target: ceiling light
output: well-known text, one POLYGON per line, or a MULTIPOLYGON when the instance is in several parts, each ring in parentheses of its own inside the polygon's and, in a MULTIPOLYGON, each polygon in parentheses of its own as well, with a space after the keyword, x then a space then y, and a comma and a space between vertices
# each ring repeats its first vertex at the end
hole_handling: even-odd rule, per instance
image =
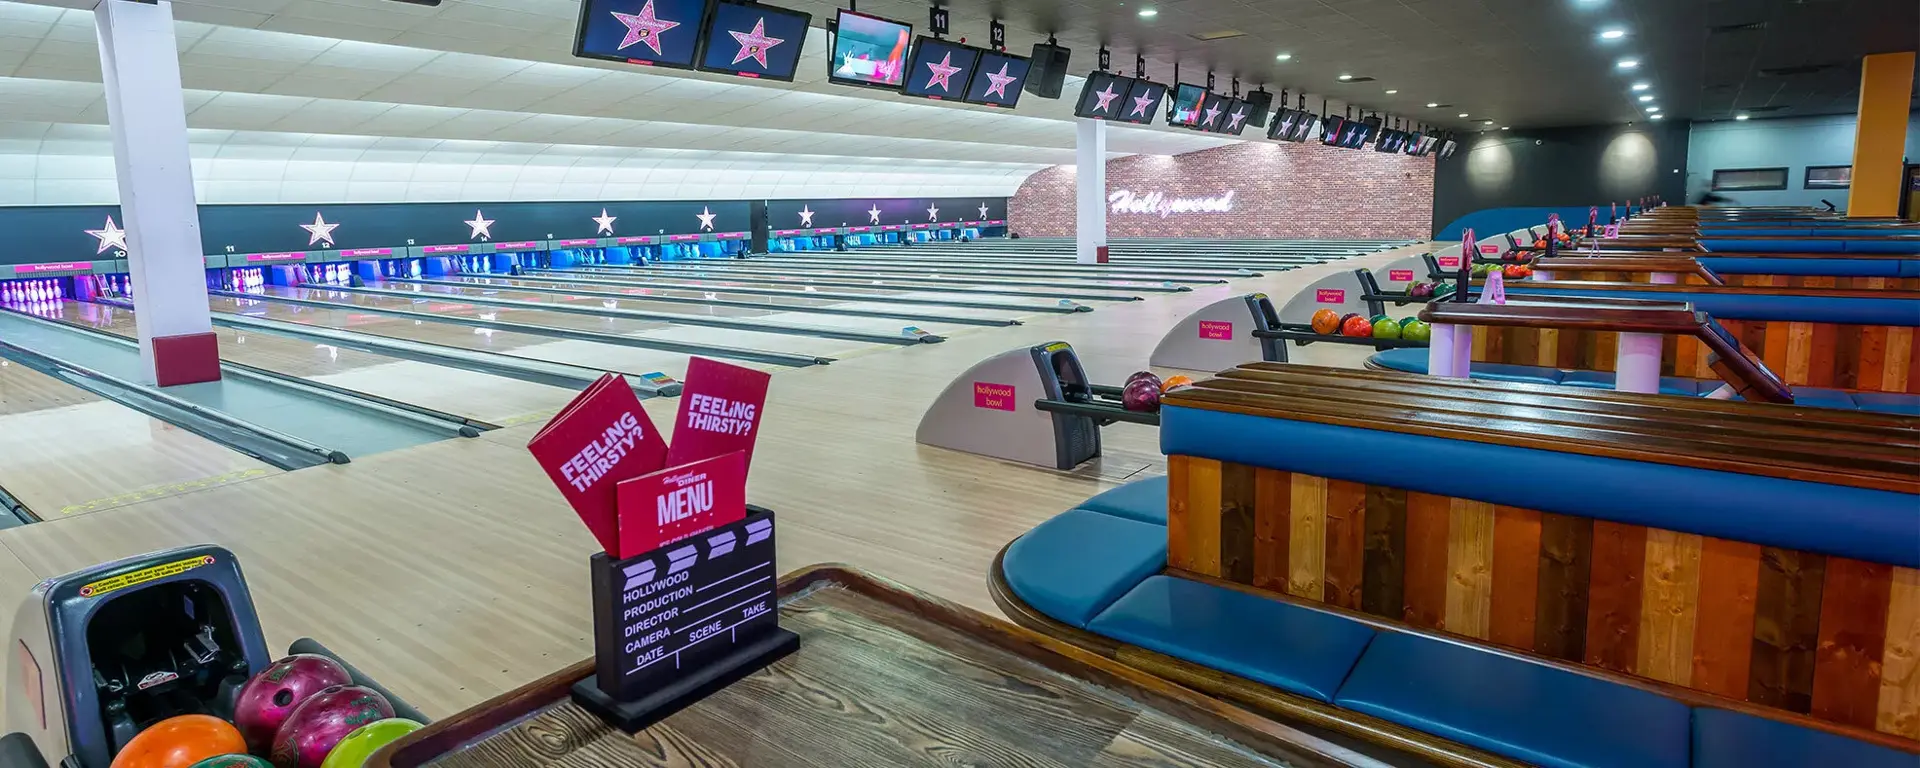
POLYGON ((1508 131, 1510 130, 1510 126, 1503 126, 1499 129, 1503 131, 1508 131))
POLYGON ((1435 108, 1440 105, 1436 102, 1426 103, 1426 108, 1435 108))
POLYGON ((1625 30, 1617 28, 1613 28, 1602 31, 1599 35, 1601 39, 1610 40, 1615 40, 1623 38, 1626 34, 1625 30))
POLYGON ((1152 8, 1144 8, 1138 11, 1138 16, 1142 18, 1151 18, 1157 15, 1157 10, 1152 8))
POLYGON ((1350 74, 1340 74, 1337 79, 1344 82, 1352 80, 1354 76, 1350 74))
POLYGON ((1634 84, 1630 87, 1634 91, 1644 91, 1650 89, 1650 84, 1645 82, 1639 82, 1634 84))
POLYGON ((1465 118, 1469 117, 1469 113, 1459 113, 1458 116, 1460 118, 1465 118))
POLYGON ((1657 106, 1651 106, 1646 108, 1646 110, 1649 114, 1661 112, 1661 108, 1657 106))
POLYGON ((1662 119, 1664 115, 1656 114, 1652 114, 1649 118, 1650 120, 1654 120, 1656 121, 1662 119))
POLYGON ((1626 58, 1628 59, 1621 59, 1616 63, 1617 68, 1627 70, 1635 69, 1640 65, 1637 59, 1626 58))
POLYGON ((1736 115, 1734 119, 1738 121, 1744 121, 1750 119, 1750 115, 1743 113, 1736 115))
POLYGON ((1637 98, 1641 102, 1650 102, 1654 100, 1654 97, 1651 95, 1642 95, 1637 98))
POLYGON ((1281 53, 1276 55, 1276 60, 1282 61, 1286 61, 1290 60, 1293 56, 1289 53, 1281 53))
POLYGON ((1487 120, 1483 124, 1487 126, 1491 126, 1495 124, 1495 121, 1487 120))
POLYGON ((1397 89, 1389 89, 1384 92, 1389 95, 1396 94, 1399 92, 1397 89))

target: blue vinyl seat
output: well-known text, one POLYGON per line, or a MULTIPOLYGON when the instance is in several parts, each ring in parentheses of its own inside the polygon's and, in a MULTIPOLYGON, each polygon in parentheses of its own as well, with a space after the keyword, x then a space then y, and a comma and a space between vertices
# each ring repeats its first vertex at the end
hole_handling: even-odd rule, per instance
POLYGON ((1130 482, 1094 496, 1081 503, 1077 508, 1163 526, 1167 524, 1168 478, 1163 476, 1130 482))
POLYGON ((1806 727, 1733 711, 1702 707, 1693 710, 1692 748, 1694 768, 1804 768, 1814 766, 1844 766, 1848 768, 1920 768, 1920 756, 1806 727))
POLYGON ((1003 574, 1011 590, 1030 606, 1062 622, 1081 627, 1120 596, 1165 567, 1167 555, 1167 528, 1098 512, 1077 509, 1067 511, 1035 527, 1008 547, 1003 559, 1003 574))

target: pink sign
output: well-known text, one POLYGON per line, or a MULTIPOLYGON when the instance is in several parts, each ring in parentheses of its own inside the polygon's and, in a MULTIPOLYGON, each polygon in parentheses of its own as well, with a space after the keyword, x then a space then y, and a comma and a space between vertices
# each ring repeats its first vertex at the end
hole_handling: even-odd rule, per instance
POLYGON ((422 249, 424 253, 432 254, 439 253, 463 253, 469 250, 468 245, 439 245, 437 246, 426 246, 422 249))
POLYGON ((770 380, 769 373, 694 356, 689 364, 676 421, 673 443, 667 455, 667 465, 674 466, 736 452, 744 453, 743 465, 750 460, 770 380))
POLYGON ((1315 292, 1315 299, 1317 303, 1328 304, 1338 304, 1346 302, 1344 289, 1317 289, 1315 292))
POLYGON ((982 382, 974 382, 973 386, 975 399, 975 407, 1007 411, 1015 411, 1017 407, 1015 399, 1015 386, 982 382))
POLYGON ((667 239, 671 242, 677 242, 696 241, 699 239, 699 235, 695 234, 688 234, 686 235, 670 235, 667 239))
POLYGON ((88 270, 92 266, 90 262, 63 262, 61 263, 49 263, 18 265, 14 267, 14 273, 19 274, 28 274, 48 272, 88 270))
POLYGON ((1409 269, 1393 269, 1388 272, 1389 281, 1400 282, 1411 281, 1415 279, 1415 274, 1413 270, 1409 269))
POLYGON ((1457 256, 1441 256, 1436 259, 1439 266, 1447 268, 1457 268, 1461 262, 1461 257, 1457 256))
POLYGON ((820 228, 813 230, 815 234, 833 234, 837 231, 833 228, 820 228))
POLYGON ((786 230, 777 230, 773 233, 777 236, 784 236, 802 234, 805 230, 793 229, 786 230))
POLYGON ((1205 340, 1232 340, 1233 336, 1232 323, 1223 321, 1211 321, 1201 320, 1198 329, 1199 338, 1205 340))
POLYGON ((629 236, 616 238, 615 242, 622 245, 631 244, 645 244, 650 242, 650 238, 646 236, 629 236))
POLYGON ((851 232, 866 232, 870 230, 870 227, 866 226, 860 226, 856 227, 850 227, 849 230, 851 232))
POLYGON ((745 239, 751 236, 749 232, 726 232, 715 235, 719 239, 745 239))
POLYGON ((912 226, 915 229, 927 229, 929 225, 925 224, 916 224, 912 226))
POLYGON ((541 243, 537 241, 523 241, 519 242, 496 243, 495 250, 523 250, 536 249, 540 247, 541 243))
POLYGON ((590 246, 594 246, 598 244, 598 239, 574 239, 572 240, 562 240, 558 241, 559 245, 565 247, 590 246))
POLYGON ((623 558, 646 550, 624 551, 620 544, 616 487, 621 481, 659 470, 669 447, 641 407, 629 384, 620 376, 608 373, 581 393, 558 414, 527 445, 531 453, 609 555, 623 558))
POLYGON ((350 249, 340 251, 341 255, 346 258, 358 258, 387 256, 392 255, 393 251, 391 248, 369 248, 365 249, 350 249))
POLYGON ((1497 245, 1489 244, 1481 244, 1478 251, 1482 254, 1495 254, 1499 253, 1499 248, 1497 245))
POLYGON ((281 253, 248 254, 245 258, 246 262, 266 262, 295 261, 305 259, 307 254, 303 252, 285 252, 281 253))
POLYGON ((745 516, 746 459, 744 451, 735 451, 699 461, 675 466, 622 481, 617 486, 619 548, 624 555, 643 553, 741 519, 745 516))

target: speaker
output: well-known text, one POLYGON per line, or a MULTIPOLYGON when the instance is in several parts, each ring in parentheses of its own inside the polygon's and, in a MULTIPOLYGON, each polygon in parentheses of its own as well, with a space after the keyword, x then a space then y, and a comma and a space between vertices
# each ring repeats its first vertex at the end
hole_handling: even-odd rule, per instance
POLYGON ((1243 103, 1250 107, 1250 113, 1246 120, 1247 125, 1251 127, 1265 127, 1270 113, 1273 95, 1263 89, 1252 91, 1242 97, 1243 103))
POLYGON ((1070 49, 1047 43, 1036 43, 1032 50, 1030 69, 1024 88, 1029 93, 1041 98, 1056 99, 1061 97, 1070 57, 1070 49))

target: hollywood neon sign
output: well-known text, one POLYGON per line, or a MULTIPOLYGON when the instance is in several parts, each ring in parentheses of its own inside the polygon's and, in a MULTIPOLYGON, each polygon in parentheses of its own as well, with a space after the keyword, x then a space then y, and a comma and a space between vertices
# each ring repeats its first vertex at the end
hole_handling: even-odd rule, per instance
POLYGON ((1173 214, 1200 213, 1223 213, 1232 211, 1235 191, 1229 190, 1219 196, 1185 198, 1167 197, 1157 190, 1141 195, 1122 189, 1109 194, 1110 212, 1117 214, 1135 214, 1158 215, 1163 218, 1173 214))

